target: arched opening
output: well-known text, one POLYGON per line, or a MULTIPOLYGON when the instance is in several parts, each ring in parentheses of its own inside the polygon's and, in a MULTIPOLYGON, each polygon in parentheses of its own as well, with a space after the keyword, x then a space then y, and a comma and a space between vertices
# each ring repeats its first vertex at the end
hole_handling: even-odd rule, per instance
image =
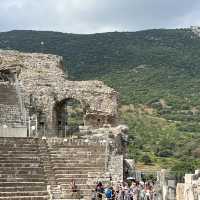
POLYGON ((78 100, 69 98, 71 99, 65 99, 55 104, 54 111, 53 122, 54 120, 54 126, 59 137, 60 136, 65 136, 74 134, 79 132, 79 126, 83 126, 84 124, 84 110, 81 104, 78 100))
POLYGON ((0 82, 5 82, 14 83, 15 81, 15 75, 11 70, 7 69, 0 71, 0 82))

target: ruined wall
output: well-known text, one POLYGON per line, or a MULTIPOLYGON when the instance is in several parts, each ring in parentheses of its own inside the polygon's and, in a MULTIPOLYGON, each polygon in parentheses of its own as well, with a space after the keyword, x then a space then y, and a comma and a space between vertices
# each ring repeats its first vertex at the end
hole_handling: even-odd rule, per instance
POLYGON ((176 194, 176 199, 179 200, 199 200, 200 198, 200 171, 196 169, 195 174, 185 174, 185 183, 180 183, 177 185, 176 194))
POLYGON ((158 180, 158 191, 162 197, 162 200, 175 200, 176 198, 176 181, 175 177, 170 174, 170 172, 165 169, 161 169, 160 173, 159 173, 157 178, 158 178, 159 182, 158 180))
POLYGON ((115 127, 117 120, 117 107, 118 95, 115 90, 105 85, 100 81, 70 81, 65 79, 63 61, 62 57, 54 55, 34 53, 22 53, 15 51, 4 51, 0 50, 0 71, 9 70, 16 74, 17 78, 18 78, 26 107, 30 107, 30 96, 33 97, 34 105, 38 114, 39 113, 45 118, 47 129, 55 128, 55 106, 57 103, 69 98, 78 99, 85 110, 85 125, 96 127, 100 127, 108 123, 115 127))

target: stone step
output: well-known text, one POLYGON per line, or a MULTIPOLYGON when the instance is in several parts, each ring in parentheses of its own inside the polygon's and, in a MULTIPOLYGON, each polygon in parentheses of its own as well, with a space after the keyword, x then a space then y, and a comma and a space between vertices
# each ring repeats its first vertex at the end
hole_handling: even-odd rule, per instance
POLYGON ((50 154, 52 159, 56 158, 55 159, 59 158, 57 159, 62 158, 75 160, 74 159, 76 160, 79 159, 87 158, 86 159, 88 158, 89 159, 102 158, 106 156, 105 154, 91 154, 85 153, 79 154, 73 153, 69 153, 65 155, 60 153, 61 154, 50 154))
POLYGON ((38 149, 39 147, 37 142, 30 143, 16 142, 18 141, 12 142, 7 142, 9 141, 3 142, 1 141, 1 137, 0 139, 0 145, 1 143, 0 149, 3 150, 4 150, 5 147, 13 148, 14 149, 19 150, 19 151, 23 149, 25 150, 28 149, 26 150, 31 150, 31 146, 33 149, 38 149))
POLYGON ((14 159, 9 159, 5 160, 4 158, 4 160, 0 160, 0 164, 14 164, 12 165, 17 164, 19 164, 23 162, 23 164, 30 164, 35 163, 36 164, 40 164, 41 162, 39 158, 33 159, 27 159, 23 160, 17 159, 12 158, 14 159))
POLYGON ((6 151, 7 153, 7 151, 12 152, 21 152, 19 153, 24 152, 38 152, 38 150, 39 150, 37 146, 34 147, 33 145, 20 147, 16 146, 18 147, 14 146, 7 146, 3 145, 5 146, 0 146, 0 152, 2 153, 6 151))
MULTIPOLYGON (((87 184, 88 179, 77 179, 76 177, 75 181, 77 185, 80 184, 87 184)), ((61 180, 57 180, 56 178, 57 183, 60 184, 66 184, 64 183, 68 184, 71 183, 71 179, 69 179, 63 180, 65 179, 61 180)))
POLYGON ((15 178, 17 177, 9 178, 10 177, 4 178, 0 178, 0 183, 5 182, 44 182, 44 177, 39 176, 41 177, 39 178, 32 178, 32 175, 30 178, 30 176, 26 178, 22 177, 24 178, 15 178))
POLYGON ((26 180, 31 179, 39 179, 45 176, 43 175, 45 174, 21 174, 13 173, 15 174, 3 173, 5 174, 0 174, 0 178, 4 179, 2 178, 10 179, 8 178, 13 179, 11 178, 16 179, 28 179, 26 180))
POLYGON ((39 148, 38 147, 37 143, 35 144, 30 144, 32 143, 28 144, 23 144, 23 141, 22 143, 18 143, 16 140, 16 142, 10 143, 7 142, 3 143, 0 142, 0 150, 8 149, 11 150, 20 150, 18 151, 25 150, 33 150, 31 149, 35 150, 39 148))
POLYGON ((4 147, 5 148, 10 149, 8 148, 16 149, 14 148, 19 149, 17 148, 26 149, 31 149, 31 146, 33 149, 37 149, 38 148, 38 144, 34 142, 33 143, 29 142, 31 143, 26 143, 26 141, 22 142, 24 141, 19 142, 17 141, 10 142, 6 141, 4 142, 0 140, 0 145, 1 145, 0 147, 2 151, 4 147))
POLYGON ((23 187, 25 186, 20 186, 16 185, 18 186, 11 186, 7 187, 3 186, 4 187, 0 186, 0 192, 14 192, 23 191, 21 192, 26 191, 46 191, 47 189, 47 187, 45 186, 33 186, 35 187, 31 186, 29 186, 23 187))
POLYGON ((34 166, 22 167, 15 166, 13 167, 0 167, 0 171, 9 170, 7 171, 12 170, 24 170, 24 171, 28 170, 29 171, 42 170, 42 168, 38 166, 34 166))
POLYGON ((12 154, 10 153, 4 154, 0 154, 0 159, 9 158, 15 158, 22 157, 27 158, 38 157, 38 153, 34 153, 31 152, 27 153, 15 153, 17 154, 13 153, 12 154))
MULTIPOLYGON (((79 164, 81 162, 87 162, 89 161, 81 160, 67 160, 59 159, 61 160, 56 160, 56 164, 70 164, 68 163, 79 164)), ((51 158, 51 160, 52 160, 52 159, 51 158)))
POLYGON ((8 150, 4 150, 6 151, 0 151, 0 154, 3 158, 4 154, 5 156, 20 155, 28 155, 26 154, 31 155, 35 155, 33 156, 38 155, 39 151, 38 153, 38 150, 23 151, 8 150))
POLYGON ((0 169, 3 168, 20 168, 35 167, 42 167, 41 163, 0 163, 0 169))
POLYGON ((6 145, 7 143, 7 146, 23 146, 21 147, 25 146, 24 147, 32 145, 37 146, 38 143, 36 139, 26 138, 7 138, 3 137, 5 138, 0 137, 0 144, 2 145, 6 145))
POLYGON ((0 200, 48 200, 49 198, 49 196, 47 195, 45 196, 16 196, 10 197, 12 196, 6 197, 0 197, 0 200))
POLYGON ((59 169, 57 168, 62 169, 68 168, 67 169, 72 167, 74 168, 78 167, 79 168, 87 168, 87 167, 91 168, 95 167, 94 168, 104 167, 105 165, 105 164, 101 162, 97 163, 93 163, 87 162, 89 163, 83 163, 75 164, 77 163, 72 163, 64 164, 66 163, 62 164, 55 164, 53 168, 54 169, 59 169))
MULTIPOLYGON (((96 185, 94 184, 95 185, 90 184, 92 185, 82 184, 75 184, 77 185, 77 189, 80 190, 86 190, 84 189, 90 190, 95 189, 96 185)), ((71 185, 69 184, 61 184, 62 191, 63 190, 71 190, 71 185)))
POLYGON ((72 179, 77 178, 87 178, 88 176, 88 174, 55 174, 55 177, 58 179, 56 180, 68 178, 72 179))
POLYGON ((74 166, 70 167, 72 166, 60 167, 56 167, 56 166, 52 168, 55 170, 64 170, 62 171, 67 170, 65 171, 72 170, 85 170, 96 171, 97 169, 97 171, 102 169, 102 166, 91 166, 89 165, 85 166, 81 166, 77 165, 79 166, 74 166))
POLYGON ((19 196, 44 196, 48 195, 48 192, 46 191, 19 191, 17 192, 0 192, 0 197, 10 197, 14 196, 12 197, 19 196))
POLYGON ((91 160, 102 159, 104 158, 105 160, 105 155, 85 155, 87 154, 83 155, 73 155, 72 153, 71 158, 68 154, 68 156, 64 156, 60 155, 54 156, 51 155, 51 159, 56 161, 57 160, 72 160, 70 161, 75 160, 81 160, 86 159, 91 160))
POLYGON ((21 175, 32 175, 30 176, 35 175, 39 175, 43 176, 44 175, 44 171, 43 169, 33 170, 35 169, 23 170, 17 169, 19 170, 2 170, 1 169, 0 174, 15 175, 18 175, 16 174, 21 175))
POLYGON ((34 187, 35 186, 45 186, 45 182, 44 181, 40 182, 36 181, 38 182, 28 182, 22 181, 24 182, 0 182, 0 187, 10 187, 17 186, 21 186, 25 187, 30 186, 34 187))
POLYGON ((81 148, 75 147, 77 148, 69 148, 59 149, 61 148, 57 149, 50 149, 49 148, 50 152, 55 153, 60 152, 64 153, 71 152, 77 152, 75 151, 82 152, 89 152, 100 153, 105 152, 105 149, 91 148, 81 148))
POLYGON ((34 148, 38 148, 38 143, 34 141, 28 141, 27 143, 25 139, 25 141, 21 140, 23 141, 16 141, 18 140, 14 141, 2 141, 0 137, 0 141, 1 149, 5 146, 5 147, 16 148, 20 148, 21 146, 22 150, 24 148, 30 148, 32 146, 34 148))
POLYGON ((77 139, 73 138, 75 139, 67 138, 58 138, 58 137, 55 139, 60 139, 60 141, 56 141, 54 140, 53 142, 52 138, 47 138, 46 142, 50 147, 55 146, 68 146, 72 145, 73 147, 73 145, 78 146, 78 145, 82 146, 80 145, 85 146, 105 146, 105 144, 102 144, 97 142, 93 143, 95 142, 86 142, 85 139, 79 139, 75 138, 77 139))
MULTIPOLYGON (((92 189, 77 189, 80 194, 85 196, 86 194, 87 196, 91 195, 92 191, 92 189)), ((71 193, 71 189, 62 189, 62 192, 65 194, 70 194, 71 193)), ((95 188, 96 187, 92 188, 95 189, 95 188)))
MULTIPOLYGON (((73 167, 100 167, 105 166, 105 162, 101 161, 97 161, 95 162, 96 161, 84 160, 82 162, 82 159, 79 163, 77 162, 71 161, 67 163, 63 162, 56 162, 55 160, 55 162, 51 160, 51 163, 53 163, 54 167, 58 168, 73 167)), ((44 162, 46 162, 45 160, 44 162)))
POLYGON ((105 155, 105 151, 97 151, 97 152, 90 150, 92 151, 80 151, 75 150, 71 151, 68 151, 64 152, 60 151, 54 152, 50 151, 49 153, 53 156, 57 156, 60 155, 70 157, 71 153, 73 155, 81 156, 83 155, 94 156, 103 156, 105 155))
POLYGON ((58 145, 60 144, 54 145, 48 145, 49 149, 67 149, 65 148, 71 149, 69 148, 75 149, 79 148, 80 149, 102 149, 102 150, 107 146, 98 145, 98 144, 94 146, 95 145, 87 145, 81 144, 75 143, 77 144, 71 144, 69 143, 67 144, 68 143, 64 144, 58 145))
POLYGON ((96 172, 101 173, 103 173, 103 168, 100 172, 100 170, 97 171, 85 169, 86 170, 75 169, 77 170, 72 169, 70 170, 56 170, 56 174, 88 174, 88 172, 93 173, 95 174, 96 172))
POLYGON ((28 162, 32 163, 30 162, 35 163, 36 163, 40 162, 40 158, 36 157, 34 158, 32 157, 33 158, 18 157, 13 158, 15 157, 12 158, 8 157, 6 158, 2 158, 0 159, 0 163, 12 163, 13 160, 13 163, 20 163, 18 162, 25 163, 30 163, 28 162))
MULTIPOLYGON (((59 182, 64 182, 68 183, 73 179, 77 181, 82 180, 90 180, 101 179, 105 179, 106 177, 102 175, 103 176, 93 176, 83 175, 79 175, 79 177, 76 176, 78 175, 69 175, 68 173, 68 176, 62 176, 64 177, 58 176, 56 176, 56 180, 59 182)), ((108 176, 107 178, 109 178, 108 176)))
POLYGON ((75 193, 73 193, 69 191, 69 193, 64 193, 62 194, 62 198, 60 199, 78 199, 85 198, 83 196, 79 191, 75 193))
POLYGON ((30 158, 26 157, 14 157, 11 159, 10 157, 6 157, 4 158, 0 158, 0 163, 6 162, 7 163, 11 163, 13 160, 13 164, 15 162, 25 162, 23 163, 32 162, 36 162, 40 161, 40 158, 36 157, 28 157, 30 158))

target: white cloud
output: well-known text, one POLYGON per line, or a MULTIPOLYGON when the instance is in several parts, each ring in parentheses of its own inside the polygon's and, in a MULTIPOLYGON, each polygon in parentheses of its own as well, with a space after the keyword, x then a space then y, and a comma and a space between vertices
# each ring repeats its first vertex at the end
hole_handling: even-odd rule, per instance
POLYGON ((119 30, 117 31, 132 31, 151 28, 161 28, 165 27, 167 28, 182 27, 200 23, 199 19, 200 17, 199 11, 200 3, 198 0, 151 0, 1 0, 0 5, 0 31, 4 31, 16 29, 25 29, 48 30, 67 32, 81 33, 102 32, 119 30))

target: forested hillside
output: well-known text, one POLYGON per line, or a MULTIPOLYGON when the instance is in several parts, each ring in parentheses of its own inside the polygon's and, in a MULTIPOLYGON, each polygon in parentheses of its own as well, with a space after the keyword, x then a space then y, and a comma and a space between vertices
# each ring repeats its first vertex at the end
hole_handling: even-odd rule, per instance
POLYGON ((200 149, 199 145, 200 137, 200 38, 192 33, 190 29, 176 29, 170 30, 160 29, 135 32, 117 32, 85 35, 75 34, 67 34, 55 32, 15 31, 0 33, 0 48, 5 49, 14 49, 26 52, 40 52, 56 54, 63 56, 70 79, 77 80, 97 79, 105 81, 105 83, 119 91, 121 98, 121 120, 130 126, 130 157, 135 158, 139 162, 143 162, 147 164, 155 164, 162 167, 172 168, 174 170, 191 171, 200 164, 200 149))

